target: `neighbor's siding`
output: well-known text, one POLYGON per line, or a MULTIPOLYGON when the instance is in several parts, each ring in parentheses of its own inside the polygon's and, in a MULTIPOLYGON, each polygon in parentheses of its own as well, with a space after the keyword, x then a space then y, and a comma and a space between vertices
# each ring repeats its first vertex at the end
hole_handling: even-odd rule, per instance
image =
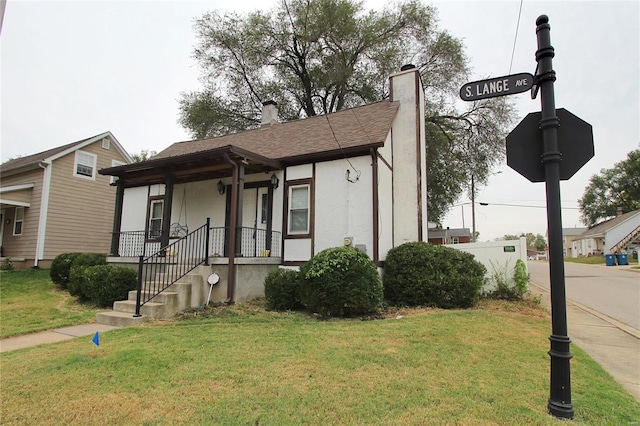
POLYGON ((33 183, 35 187, 31 188, 30 207, 25 207, 24 211, 23 234, 19 236, 13 236, 13 232, 15 213, 15 208, 6 208, 4 220, 10 219, 12 223, 4 225, 2 242, 3 254, 10 257, 17 258, 24 258, 28 260, 33 260, 35 256, 42 189, 43 169, 39 168, 37 169, 7 177, 2 176, 2 187, 33 183))
MULTIPOLYGON (((74 176, 75 151, 61 158, 56 160, 53 164, 46 232, 44 259, 49 260, 64 252, 88 252, 109 253, 115 200, 115 187, 110 186, 110 176, 104 176, 96 173, 95 181, 74 176)), ((101 147, 100 140, 80 150, 97 155, 97 170, 112 166, 112 160, 127 162, 112 145, 109 151, 101 147)))

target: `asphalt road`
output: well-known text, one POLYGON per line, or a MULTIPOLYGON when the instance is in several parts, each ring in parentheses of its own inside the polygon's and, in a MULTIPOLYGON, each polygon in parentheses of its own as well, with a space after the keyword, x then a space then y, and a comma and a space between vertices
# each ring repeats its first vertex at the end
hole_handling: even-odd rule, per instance
MULTIPOLYGON (((565 269, 565 281, 567 298, 579 303, 626 324, 640 331, 640 273, 614 266, 609 267, 597 265, 586 265, 566 262, 564 265, 565 269)), ((528 270, 531 277, 531 281, 549 290, 549 264, 545 261, 528 261, 528 270)))

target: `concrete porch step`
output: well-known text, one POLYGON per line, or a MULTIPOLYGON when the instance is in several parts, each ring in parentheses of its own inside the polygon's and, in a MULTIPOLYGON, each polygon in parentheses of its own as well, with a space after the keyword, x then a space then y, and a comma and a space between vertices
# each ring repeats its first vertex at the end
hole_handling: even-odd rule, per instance
POLYGON ((139 317, 133 317, 133 313, 113 311, 109 311, 107 312, 101 312, 96 314, 96 321, 98 324, 102 324, 119 327, 125 327, 140 324, 147 321, 151 318, 146 315, 139 317))
MULTIPOLYGON (((165 319, 170 317, 176 313, 172 312, 167 304, 155 302, 148 302, 141 306, 140 313, 143 315, 149 316, 155 319, 165 319)), ((136 307, 136 300, 132 300, 114 301, 113 310, 116 311, 131 314, 135 313, 136 307)))

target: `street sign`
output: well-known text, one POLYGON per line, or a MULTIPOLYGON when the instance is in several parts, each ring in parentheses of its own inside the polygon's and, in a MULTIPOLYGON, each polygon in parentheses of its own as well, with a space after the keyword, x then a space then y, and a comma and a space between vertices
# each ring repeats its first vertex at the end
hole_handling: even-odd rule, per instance
POLYGON ((534 83, 534 76, 528 73, 516 74, 468 83, 463 86, 460 90, 460 96, 463 101, 473 101, 490 98, 526 92, 531 89, 534 83))
MULTIPOLYGON (((545 182, 545 169, 542 160, 542 155, 544 151, 542 133, 540 129, 541 112, 528 114, 506 138, 507 165, 532 182, 545 182)), ((594 147, 592 126, 571 113, 564 109, 556 109, 556 114, 560 122, 560 126, 557 130, 558 150, 561 154, 560 169, 560 180, 568 180, 585 164, 594 156, 594 147)))

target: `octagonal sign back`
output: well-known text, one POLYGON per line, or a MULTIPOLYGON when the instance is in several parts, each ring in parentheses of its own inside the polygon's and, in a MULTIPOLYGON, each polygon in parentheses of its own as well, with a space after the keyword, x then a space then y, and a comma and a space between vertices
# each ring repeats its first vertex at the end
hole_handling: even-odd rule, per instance
MULTIPOLYGON (((532 182, 545 182, 545 170, 542 162, 543 146, 542 133, 540 126, 541 112, 528 114, 506 138, 507 165, 532 182)), ((557 136, 558 140, 558 149, 562 156, 560 164, 560 180, 568 180, 585 164, 594 156, 594 147, 592 126, 565 109, 557 109, 556 113, 560 123, 557 136)))

